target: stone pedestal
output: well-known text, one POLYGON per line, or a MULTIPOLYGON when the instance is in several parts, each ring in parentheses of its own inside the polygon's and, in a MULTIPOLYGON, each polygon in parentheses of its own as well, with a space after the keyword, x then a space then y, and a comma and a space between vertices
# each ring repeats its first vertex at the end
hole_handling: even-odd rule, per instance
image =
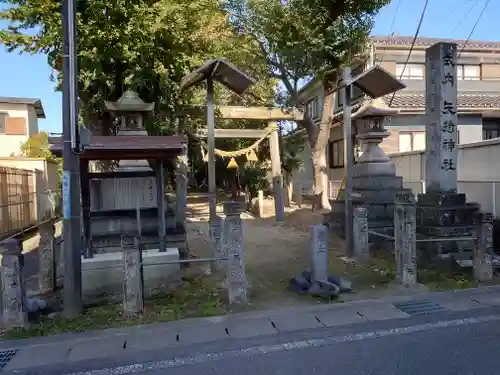
MULTIPOLYGON (((118 172, 124 172, 131 171, 135 172, 140 171, 152 171, 152 170, 147 160, 120 160, 118 167, 115 171, 118 172)), ((147 130, 141 129, 137 130, 120 130, 116 136, 121 136, 125 135, 130 136, 148 136, 147 130)))
MULTIPOLYGON (((477 203, 466 203, 466 194, 430 192, 425 194, 420 194, 418 198, 417 213, 417 232, 420 238, 448 238, 469 236, 473 236, 475 232, 475 217, 479 213, 480 207, 477 203)), ((463 259, 471 256, 474 245, 473 241, 448 241, 444 242, 424 242, 419 244, 419 249, 420 261, 425 262, 431 262, 452 257, 463 259)))

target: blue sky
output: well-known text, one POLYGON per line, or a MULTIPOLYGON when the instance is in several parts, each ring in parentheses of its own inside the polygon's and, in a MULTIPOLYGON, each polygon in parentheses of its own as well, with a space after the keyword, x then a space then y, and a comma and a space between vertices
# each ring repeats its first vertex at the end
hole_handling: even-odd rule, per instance
MULTIPOLYGON (((8 53, 0 46, 0 96, 16 96, 36 98, 41 98, 47 117, 39 122, 40 131, 61 132, 61 94, 54 91, 54 83, 50 81, 50 69, 46 62, 46 57, 41 55, 19 55, 15 53, 8 53)), ((464 39, 468 36, 482 8, 487 0, 431 0, 420 32, 421 36, 464 39)), ((413 35, 419 19, 424 0, 400 0, 400 5, 392 31, 391 26, 397 6, 398 0, 393 0, 391 4, 385 7, 377 17, 375 27, 373 31, 373 35, 388 35, 391 31, 401 35, 413 35)), ((471 38, 483 40, 500 41, 500 34, 495 16, 500 14, 500 1, 493 0, 489 4, 471 38)))

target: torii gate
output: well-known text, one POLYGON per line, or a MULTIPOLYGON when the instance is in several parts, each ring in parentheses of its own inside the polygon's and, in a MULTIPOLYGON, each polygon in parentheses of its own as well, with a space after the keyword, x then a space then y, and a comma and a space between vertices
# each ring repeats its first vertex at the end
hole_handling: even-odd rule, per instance
MULTIPOLYGON (((219 112, 222 119, 233 119, 240 120, 244 119, 261 120, 266 120, 270 126, 274 126, 275 130, 268 134, 271 160, 271 168, 275 198, 275 205, 276 221, 280 222, 284 221, 284 211, 283 180, 281 170, 281 166, 278 129, 276 125, 277 120, 300 121, 305 117, 303 111, 295 108, 252 107, 232 106, 215 106, 215 109, 219 112)), ((258 139, 263 137, 270 131, 267 129, 215 129, 215 138, 251 138, 258 139)), ((206 106, 184 106, 184 108, 176 113, 177 117, 184 117, 188 115, 192 115, 198 117, 202 117, 206 116, 206 106)), ((208 128, 198 129, 197 136, 206 138, 208 134, 208 128)))

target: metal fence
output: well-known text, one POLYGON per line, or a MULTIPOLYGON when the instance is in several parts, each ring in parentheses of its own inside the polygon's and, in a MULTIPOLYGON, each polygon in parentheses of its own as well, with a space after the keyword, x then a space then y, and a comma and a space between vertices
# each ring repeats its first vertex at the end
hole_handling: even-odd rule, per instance
POLYGON ((59 193, 48 190, 44 191, 41 186, 37 190, 37 179, 36 172, 28 170, 0 167, 0 239, 18 233, 35 226, 40 222, 57 216, 60 209, 60 199, 58 199, 59 193))
POLYGON ((0 236, 5 236, 33 225, 37 223, 36 202, 35 179, 34 172, 25 170, 6 168, 0 168, 0 236))

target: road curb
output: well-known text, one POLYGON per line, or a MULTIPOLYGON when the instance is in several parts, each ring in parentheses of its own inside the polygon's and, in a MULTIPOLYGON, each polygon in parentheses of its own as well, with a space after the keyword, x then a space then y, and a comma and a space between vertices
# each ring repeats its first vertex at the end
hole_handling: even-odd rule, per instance
POLYGON ((282 308, 278 309, 254 311, 211 317, 192 318, 162 323, 153 323, 128 327, 112 328, 96 331, 77 333, 66 333, 49 336, 12 340, 5 340, 0 343, 0 350, 42 346, 68 342, 77 343, 108 337, 114 337, 134 335, 139 333, 144 334, 149 332, 153 333, 162 330, 174 329, 191 325, 199 325, 205 323, 209 325, 218 324, 232 324, 239 322, 260 319, 275 316, 293 315, 298 316, 309 313, 319 313, 353 310, 362 307, 366 308, 387 305, 415 300, 424 300, 428 299, 439 302, 439 298, 450 300, 464 298, 491 293, 500 293, 500 286, 489 286, 485 287, 441 292, 428 292, 420 293, 409 296, 397 296, 329 304, 282 308))

